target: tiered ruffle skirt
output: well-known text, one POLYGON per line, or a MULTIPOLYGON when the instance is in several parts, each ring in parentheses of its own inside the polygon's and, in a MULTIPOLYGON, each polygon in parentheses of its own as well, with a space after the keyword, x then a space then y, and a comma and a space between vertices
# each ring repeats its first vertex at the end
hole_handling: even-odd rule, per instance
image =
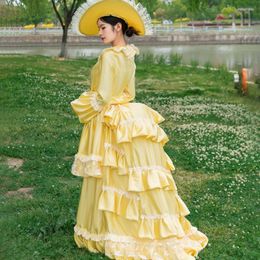
POLYGON ((74 237, 78 247, 85 248, 92 252, 100 252, 112 259, 150 259, 185 260, 194 259, 198 254, 208 243, 208 238, 185 218, 190 212, 178 194, 176 185, 172 176, 175 167, 163 147, 168 140, 167 135, 159 125, 164 119, 158 112, 141 103, 127 103, 119 105, 110 105, 104 109, 84 126, 82 133, 78 152, 75 157, 71 172, 75 175, 84 177, 82 187, 77 216, 77 222, 74 228, 74 237))

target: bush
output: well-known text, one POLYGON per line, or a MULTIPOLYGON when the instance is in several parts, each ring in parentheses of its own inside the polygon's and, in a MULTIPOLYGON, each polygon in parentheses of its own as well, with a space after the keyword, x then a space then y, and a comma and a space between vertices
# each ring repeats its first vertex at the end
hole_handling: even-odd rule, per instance
POLYGON ((260 89, 260 76, 259 76, 255 79, 255 83, 260 89))
POLYGON ((200 63, 196 60, 192 59, 190 63, 190 64, 193 68, 197 68, 199 64, 200 63))
POLYGON ((150 51, 142 53, 142 55, 139 55, 136 60, 137 63, 141 63, 139 62, 146 64, 152 64, 156 63, 156 56, 151 52, 150 51))
POLYGON ((167 60, 165 56, 163 55, 157 55, 155 60, 157 64, 162 65, 163 65, 167 64, 167 60))
POLYGON ((210 71, 211 67, 212 69, 212 65, 208 60, 204 65, 204 66, 206 70, 206 71, 210 71))
POLYGON ((182 60, 182 55, 181 55, 177 53, 171 53, 169 57, 169 61, 170 65, 175 66, 180 65, 182 60))

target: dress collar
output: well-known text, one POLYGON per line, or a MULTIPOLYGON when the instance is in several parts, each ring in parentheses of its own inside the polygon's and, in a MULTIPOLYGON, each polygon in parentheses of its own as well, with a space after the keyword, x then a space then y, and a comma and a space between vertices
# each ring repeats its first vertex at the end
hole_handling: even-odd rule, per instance
POLYGON ((111 47, 104 49, 104 51, 108 50, 112 50, 116 52, 122 52, 129 58, 131 58, 135 56, 135 55, 139 55, 139 53, 140 53, 138 48, 133 44, 128 44, 124 46, 117 46, 111 47))

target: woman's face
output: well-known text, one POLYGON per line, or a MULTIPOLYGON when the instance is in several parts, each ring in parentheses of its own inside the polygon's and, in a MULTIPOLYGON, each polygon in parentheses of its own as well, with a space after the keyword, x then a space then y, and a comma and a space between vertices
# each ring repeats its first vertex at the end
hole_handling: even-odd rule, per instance
POLYGON ((102 21, 102 20, 99 19, 97 23, 99 30, 99 35, 104 44, 108 44, 113 42, 118 36, 118 32, 117 25, 114 27, 110 24, 102 21))

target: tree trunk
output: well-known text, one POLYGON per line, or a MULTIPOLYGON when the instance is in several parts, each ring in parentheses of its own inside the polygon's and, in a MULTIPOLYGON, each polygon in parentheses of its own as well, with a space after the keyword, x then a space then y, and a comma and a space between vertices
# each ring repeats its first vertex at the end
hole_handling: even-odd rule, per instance
POLYGON ((37 24, 34 23, 34 34, 36 34, 37 30, 37 24))
POLYGON ((192 27, 193 33, 195 30, 195 26, 193 16, 192 18, 192 27))
POLYGON ((236 30, 235 15, 236 14, 232 14, 232 26, 233 30, 236 30))
POLYGON ((61 50, 59 56, 60 57, 61 57, 65 58, 67 55, 67 41, 68 31, 68 27, 66 26, 63 27, 63 32, 61 46, 61 50))

